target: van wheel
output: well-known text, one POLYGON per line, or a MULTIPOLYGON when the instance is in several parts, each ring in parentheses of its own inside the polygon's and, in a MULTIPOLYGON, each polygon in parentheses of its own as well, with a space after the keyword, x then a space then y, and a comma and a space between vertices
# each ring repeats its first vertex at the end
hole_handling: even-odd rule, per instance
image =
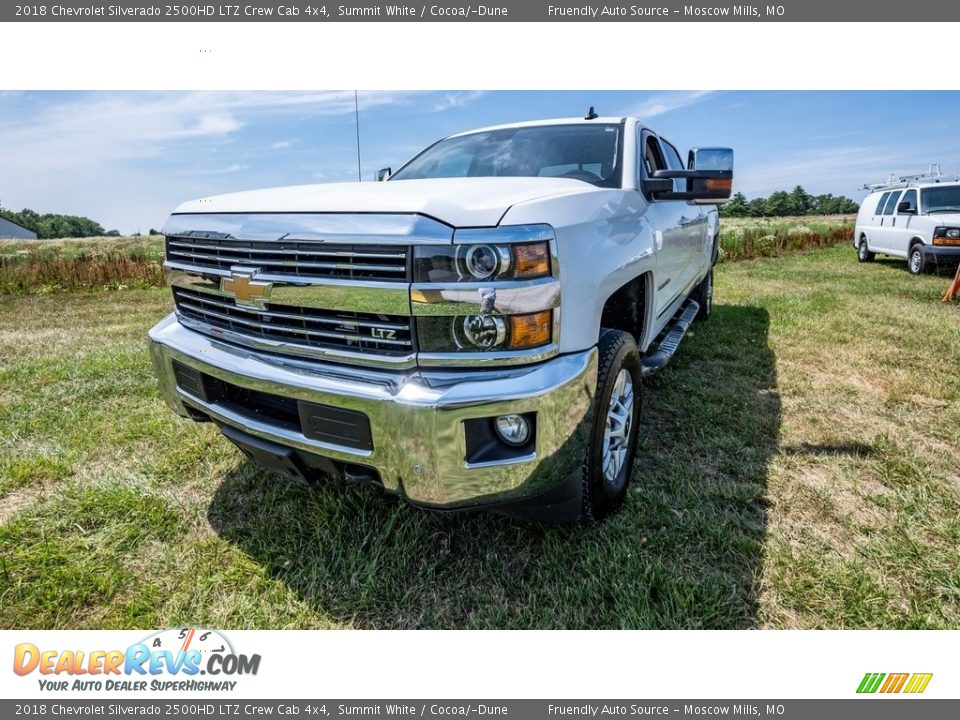
POLYGON ((641 405, 641 358, 633 338, 628 332, 603 328, 600 333, 598 383, 594 407, 593 425, 582 469, 582 499, 581 520, 585 522, 597 522, 618 510, 625 500, 636 452, 639 416, 641 405))
POLYGON ((869 250, 866 238, 865 237, 860 240, 858 245, 857 254, 858 261, 862 263, 871 262, 875 260, 875 254, 869 250))
POLYGON ((699 310, 695 320, 702 321, 708 319, 712 311, 713 290, 713 269, 711 269, 698 286, 697 286, 692 294, 693 299, 699 304, 699 310))
POLYGON ((916 243, 911 247, 908 259, 908 268, 910 273, 914 275, 921 275, 926 269, 926 263, 923 251, 922 244, 916 243))

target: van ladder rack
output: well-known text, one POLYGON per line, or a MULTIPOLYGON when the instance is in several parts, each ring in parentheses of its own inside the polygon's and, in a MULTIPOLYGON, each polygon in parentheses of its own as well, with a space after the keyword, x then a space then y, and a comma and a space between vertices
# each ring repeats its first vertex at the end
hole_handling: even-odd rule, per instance
POLYGON ((903 188, 915 184, 927 182, 955 182, 960 181, 960 175, 954 176, 947 176, 943 174, 940 163, 932 163, 926 173, 899 176, 892 172, 885 182, 870 184, 866 184, 861 188, 870 192, 888 189, 903 188))

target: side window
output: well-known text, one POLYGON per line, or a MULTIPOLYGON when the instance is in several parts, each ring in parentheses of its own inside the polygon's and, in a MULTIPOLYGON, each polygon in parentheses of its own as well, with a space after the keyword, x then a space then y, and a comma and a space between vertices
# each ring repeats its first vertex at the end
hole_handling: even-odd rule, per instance
POLYGON ((886 192, 888 193, 883 193, 879 200, 874 214, 877 215, 881 215, 885 206, 886 202, 891 194, 890 192, 886 192))
POLYGON ((899 198, 902 193, 898 192, 891 192, 883 211, 883 215, 890 216, 888 215, 893 215, 899 198))
POLYGON ((918 201, 918 196, 916 190, 909 190, 905 192, 901 200, 901 203, 910 203, 911 208, 914 213, 917 211, 918 201))
MULTIPOLYGON (((666 162, 668 170, 684 170, 685 168, 678 151, 673 145, 660 137, 661 146, 666 162)), ((686 190, 686 181, 683 179, 674 179, 674 190, 678 192, 682 192, 686 190)))
POLYGON ((649 177, 654 171, 668 169, 656 136, 645 131, 641 137, 640 151, 641 155, 639 164, 642 168, 644 177, 649 177))

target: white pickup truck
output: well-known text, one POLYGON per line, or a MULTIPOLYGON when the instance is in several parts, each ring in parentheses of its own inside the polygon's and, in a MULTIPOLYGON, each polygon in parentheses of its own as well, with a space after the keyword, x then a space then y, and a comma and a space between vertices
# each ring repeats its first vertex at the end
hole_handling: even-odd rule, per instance
POLYGON ((182 204, 165 223, 167 273, 176 309, 150 331, 151 356, 164 398, 175 412, 198 421, 211 421, 252 460, 283 474, 308 479, 330 476, 378 484, 418 507, 447 510, 486 508, 543 521, 597 521, 620 507, 626 495, 636 448, 642 376, 666 365, 693 319, 710 315, 718 222, 716 204, 731 195, 733 151, 723 148, 693 149, 685 164, 674 146, 634 118, 595 116, 498 126, 450 136, 427 148, 395 172, 380 171, 380 182, 300 186, 221 195, 182 204))

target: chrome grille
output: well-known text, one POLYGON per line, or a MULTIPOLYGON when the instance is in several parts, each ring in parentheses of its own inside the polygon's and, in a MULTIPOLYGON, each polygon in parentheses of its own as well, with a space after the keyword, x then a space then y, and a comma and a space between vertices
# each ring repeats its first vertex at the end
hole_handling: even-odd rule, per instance
POLYGON ((281 240, 273 241, 249 241, 223 237, 218 233, 203 232, 180 236, 166 236, 167 262, 192 268, 228 271, 235 265, 259 268, 263 273, 300 278, 331 278, 353 280, 408 281, 407 246, 334 244, 306 241, 281 240))
POLYGON ((405 355, 411 353, 413 348, 409 317, 336 311, 269 303, 262 309, 239 305, 231 298, 174 287, 174 299, 181 318, 230 331, 244 336, 309 348, 375 352, 382 355, 405 355))

